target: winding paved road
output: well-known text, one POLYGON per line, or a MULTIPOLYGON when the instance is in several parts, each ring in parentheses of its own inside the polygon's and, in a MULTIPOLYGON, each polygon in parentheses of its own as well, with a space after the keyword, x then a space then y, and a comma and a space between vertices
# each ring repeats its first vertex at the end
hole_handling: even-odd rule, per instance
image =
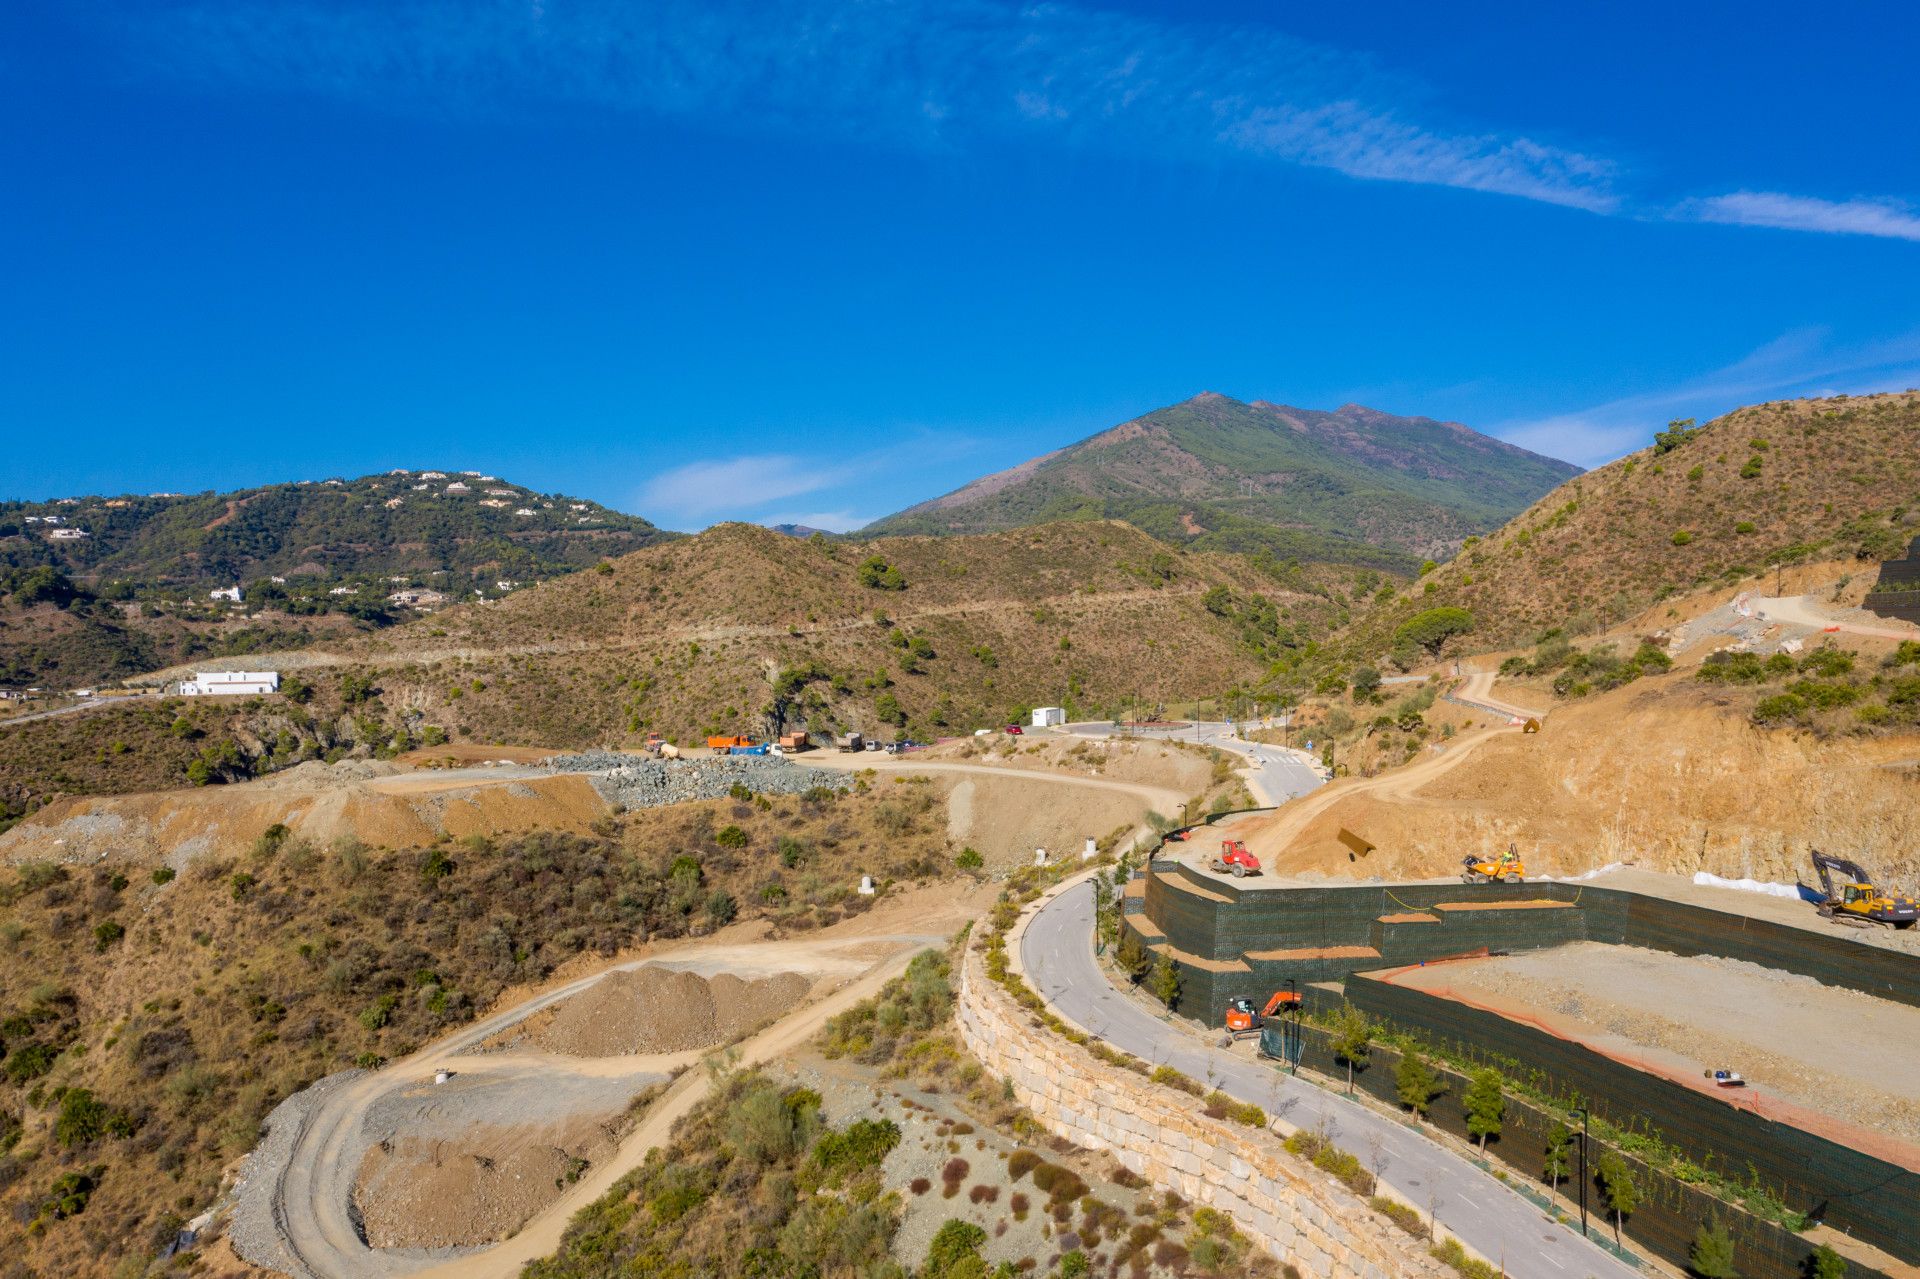
POLYGON ((1158 1018, 1111 986, 1097 965, 1092 949, 1093 909, 1091 884, 1082 882, 1043 906, 1028 924, 1018 946, 1025 973, 1058 1014, 1117 1047, 1156 1064, 1168 1064, 1304 1129, 1324 1125, 1331 1139, 1370 1166, 1395 1196, 1435 1215, 1449 1232, 1517 1279, 1629 1279, 1640 1272, 1544 1217, 1542 1211, 1496 1180, 1418 1132, 1347 1099, 1291 1077, 1268 1064, 1213 1047, 1188 1030, 1158 1018))
MULTIPOLYGON (((1181 740, 1222 749, 1243 756, 1252 767, 1247 776, 1250 791, 1264 806, 1277 806, 1288 799, 1303 795, 1324 783, 1303 752, 1239 739, 1231 723, 1215 722, 1193 722, 1176 728, 1127 730, 1128 736, 1152 739, 1181 740)), ((1091 721, 1064 725, 1062 731, 1078 736, 1108 738, 1119 735, 1119 727, 1112 721, 1091 721)))

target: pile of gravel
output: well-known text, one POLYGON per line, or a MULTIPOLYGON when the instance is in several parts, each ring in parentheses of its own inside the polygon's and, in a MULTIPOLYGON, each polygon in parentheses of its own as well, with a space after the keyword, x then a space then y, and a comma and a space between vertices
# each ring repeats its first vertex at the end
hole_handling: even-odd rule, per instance
POLYGON ((845 774, 802 766, 776 756, 718 756, 697 759, 661 760, 649 756, 602 751, 553 757, 544 763, 553 772, 586 773, 600 795, 609 802, 630 809, 725 797, 739 784, 757 794, 800 794, 816 788, 846 791, 852 784, 845 774))

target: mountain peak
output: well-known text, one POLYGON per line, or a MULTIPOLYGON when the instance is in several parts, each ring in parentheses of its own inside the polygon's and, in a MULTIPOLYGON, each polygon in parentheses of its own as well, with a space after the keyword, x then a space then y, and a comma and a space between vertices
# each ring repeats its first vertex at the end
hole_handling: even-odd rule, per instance
POLYGON ((1169 542, 1204 549, 1268 552, 1298 558, 1411 569, 1422 558, 1448 556, 1467 535, 1489 531, 1578 471, 1569 465, 1526 452, 1459 426, 1421 417, 1401 417, 1350 403, 1333 412, 1240 401, 1210 389, 871 524, 864 533, 980 533, 1067 519, 1119 518, 1169 542))

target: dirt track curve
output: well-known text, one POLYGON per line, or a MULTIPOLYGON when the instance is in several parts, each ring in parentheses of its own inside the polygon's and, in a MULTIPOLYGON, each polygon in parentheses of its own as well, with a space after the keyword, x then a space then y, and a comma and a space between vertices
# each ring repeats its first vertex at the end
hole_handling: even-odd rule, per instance
MULTIPOLYGON (((504 1077, 529 1074, 629 1076, 635 1093, 673 1069, 694 1064, 710 1054, 702 1051, 582 1061, 528 1053, 476 1054, 470 1051, 502 1031, 581 992, 614 971, 632 969, 649 960, 628 960, 556 987, 470 1025, 399 1062, 325 1090, 302 1120, 285 1159, 260 1175, 270 1176, 271 1215, 280 1246, 295 1274, 325 1279, 426 1275, 512 1279, 527 1261, 553 1253, 571 1216, 604 1193, 669 1135, 672 1125, 704 1096, 710 1081, 706 1070, 690 1068, 647 1111, 640 1124, 622 1140, 614 1156, 591 1170, 508 1240, 449 1259, 414 1251, 371 1249, 363 1237, 352 1204, 364 1119, 377 1101, 403 1089, 420 1086, 440 1068, 504 1077)), ((738 1065, 766 1062, 807 1042, 831 1016, 874 994, 923 946, 943 944, 950 929, 905 935, 849 935, 798 942, 762 943, 808 953, 890 941, 901 947, 822 999, 808 1005, 737 1045, 738 1065)), ((887 773, 947 772, 1049 782, 1065 787, 1127 793, 1151 808, 1178 807, 1180 794, 1164 787, 1030 770, 907 760, 874 761, 850 756, 838 765, 887 773)), ((658 957, 673 963, 738 952, 735 947, 692 947, 658 957)), ((915 916, 914 927, 957 928, 968 915, 964 911, 949 919, 936 910, 915 916)))

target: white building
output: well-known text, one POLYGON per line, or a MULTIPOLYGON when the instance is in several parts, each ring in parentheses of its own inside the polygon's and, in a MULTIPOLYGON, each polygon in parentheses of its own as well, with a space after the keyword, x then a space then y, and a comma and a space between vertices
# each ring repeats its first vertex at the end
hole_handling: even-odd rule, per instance
POLYGON ((1059 726, 1066 722, 1066 716, 1064 708, 1058 707, 1039 707, 1032 710, 1031 727, 1041 728, 1059 726))
POLYGON ((54 528, 49 535, 52 540, 77 540, 89 538, 89 534, 84 530, 68 527, 54 528))
POLYGON ((246 696, 278 693, 280 678, 279 672, 239 672, 217 671, 213 672, 196 672, 193 679, 182 683, 179 691, 182 696, 204 696, 213 695, 246 696))
POLYGON ((242 602, 242 590, 240 586, 236 585, 228 588, 215 588, 209 592, 209 598, 216 601, 224 600, 233 603, 238 604, 242 602))
POLYGON ((444 491, 450 495, 464 495, 471 492, 471 488, 463 482, 456 481, 447 485, 444 491))
POLYGON ((448 478, 445 473, 437 471, 424 471, 419 473, 419 478, 423 480, 436 480, 448 478))

